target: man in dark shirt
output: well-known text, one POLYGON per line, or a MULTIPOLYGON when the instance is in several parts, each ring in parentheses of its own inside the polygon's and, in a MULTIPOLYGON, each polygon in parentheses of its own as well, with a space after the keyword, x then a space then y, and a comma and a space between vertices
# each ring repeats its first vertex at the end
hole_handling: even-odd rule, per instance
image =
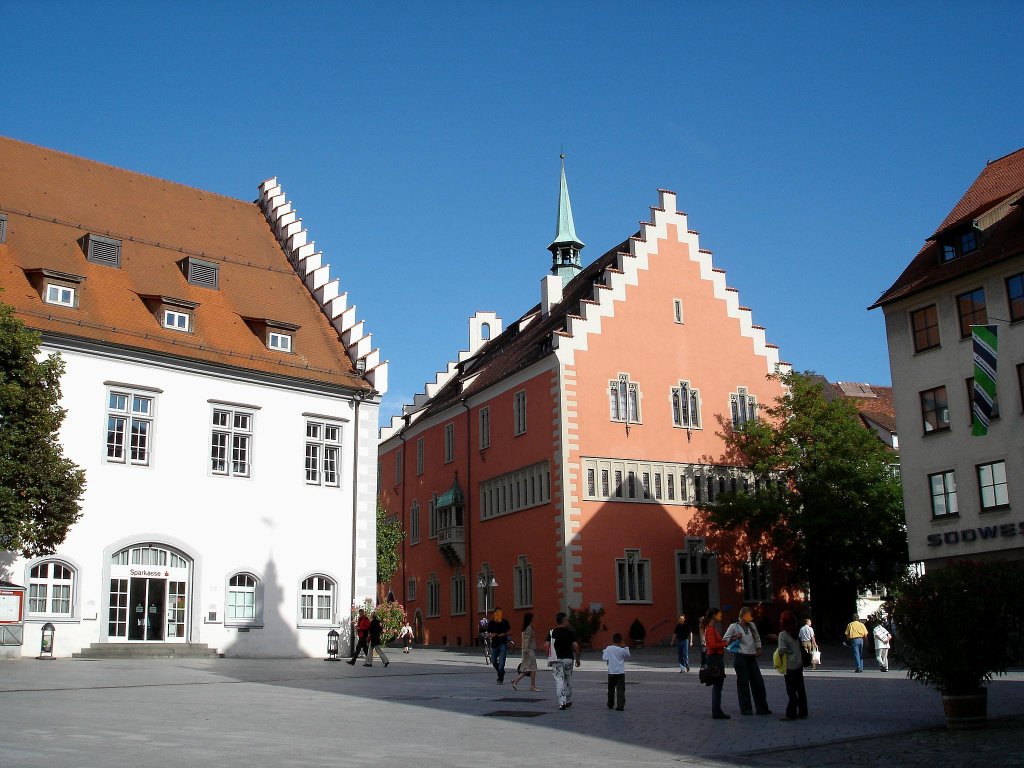
POLYGON ((572 690, 571 679, 573 668, 581 665, 581 648, 574 631, 568 624, 566 612, 559 612, 556 617, 556 626, 552 631, 546 645, 546 649, 553 642, 555 650, 556 659, 549 662, 554 676, 556 695, 559 710, 564 710, 572 706, 572 690))
POLYGON ((490 660, 497 674, 497 684, 502 685, 504 680, 508 638, 511 628, 508 621, 503 618, 503 611, 499 608, 495 608, 493 612, 493 618, 488 624, 487 630, 491 645, 490 660))

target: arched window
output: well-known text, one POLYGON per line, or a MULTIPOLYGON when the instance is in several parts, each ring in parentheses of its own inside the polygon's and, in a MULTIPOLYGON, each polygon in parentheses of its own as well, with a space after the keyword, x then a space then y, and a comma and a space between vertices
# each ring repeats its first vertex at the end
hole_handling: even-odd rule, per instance
POLYGON ((301 584, 300 597, 300 622, 307 623, 329 624, 334 622, 335 594, 336 585, 334 581, 325 575, 318 574, 307 577, 301 584))
POLYGON ((260 579, 251 572, 240 572, 232 574, 228 579, 227 588, 227 596, 225 604, 225 626, 245 626, 262 625, 262 584, 260 579))
POLYGON ((28 617, 71 619, 74 615, 75 580, 76 572, 69 564, 61 561, 44 561, 32 566, 29 572, 28 617))
POLYGON ((489 323, 482 323, 480 327, 481 339, 485 341, 490 339, 491 335, 491 328, 489 323))

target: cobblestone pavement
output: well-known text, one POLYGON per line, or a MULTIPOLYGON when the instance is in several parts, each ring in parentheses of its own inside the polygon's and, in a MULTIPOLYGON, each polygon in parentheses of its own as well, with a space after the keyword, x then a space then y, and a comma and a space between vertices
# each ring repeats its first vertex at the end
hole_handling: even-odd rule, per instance
POLYGON ((806 675, 811 717, 797 723, 779 722, 785 704, 784 683, 764 659, 763 671, 774 716, 739 716, 732 670, 723 695, 729 721, 710 720, 710 691, 697 681, 696 671, 680 675, 667 648, 636 651, 627 667, 627 707, 623 713, 605 708, 605 670, 594 652, 574 675, 574 707, 557 711, 550 672, 543 668, 537 677, 542 693, 531 693, 496 684, 494 674, 478 653, 420 648, 407 655, 394 651, 388 669, 316 660, 236 660, 0 661, 0 768, 217 765, 232 768, 272 766, 480 766, 485 764, 620 766, 820 766, 849 765, 869 767, 1024 766, 1024 671, 994 681, 989 694, 990 728, 974 733, 947 732, 939 695, 896 672, 853 674, 837 652, 825 655, 837 664, 806 675))

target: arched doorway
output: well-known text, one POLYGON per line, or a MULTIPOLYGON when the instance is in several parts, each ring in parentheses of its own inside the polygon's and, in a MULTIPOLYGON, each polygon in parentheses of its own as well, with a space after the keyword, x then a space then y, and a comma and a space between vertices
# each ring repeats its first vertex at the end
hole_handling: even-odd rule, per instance
POLYGON ((165 544, 150 542, 131 545, 118 550, 111 555, 109 565, 108 620, 107 639, 116 642, 188 642, 191 624, 193 560, 180 550, 165 544))

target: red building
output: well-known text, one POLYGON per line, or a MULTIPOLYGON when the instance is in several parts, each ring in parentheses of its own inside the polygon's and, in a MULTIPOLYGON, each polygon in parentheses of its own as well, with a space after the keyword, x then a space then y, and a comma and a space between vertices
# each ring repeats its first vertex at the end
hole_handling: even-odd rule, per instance
POLYGON ((719 432, 758 414, 758 407, 782 394, 780 384, 766 377, 785 365, 713 261, 676 207, 676 194, 664 190, 641 231, 582 267, 563 168, 551 272, 541 280, 541 302, 506 327, 492 312, 470 318, 469 346, 381 434, 378 469, 381 501, 387 511, 401 516, 408 534, 392 590, 406 604, 422 642, 453 645, 473 643, 483 611, 498 604, 516 627, 523 612, 533 611, 541 627, 549 627, 558 609, 601 607, 606 611, 596 644, 640 619, 651 643, 666 639, 683 608, 694 619, 710 605, 773 602, 770 551, 729 551, 728 565, 717 548, 737 546, 705 537, 699 509, 724 490, 741 490, 751 481, 743 471, 720 461, 725 448, 719 432))

